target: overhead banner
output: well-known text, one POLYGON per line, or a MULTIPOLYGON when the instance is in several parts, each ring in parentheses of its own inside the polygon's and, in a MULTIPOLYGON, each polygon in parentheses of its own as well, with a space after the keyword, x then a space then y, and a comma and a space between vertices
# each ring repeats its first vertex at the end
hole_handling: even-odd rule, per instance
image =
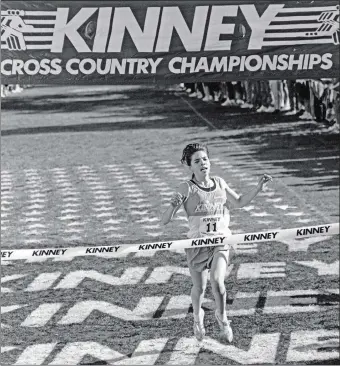
POLYGON ((225 1, 212 0, 152 1, 93 1, 1 1, 1 69, 2 83, 51 84, 106 84, 152 82, 217 81, 252 79, 267 79, 322 78, 339 77, 339 8, 338 1, 243 0, 225 1))

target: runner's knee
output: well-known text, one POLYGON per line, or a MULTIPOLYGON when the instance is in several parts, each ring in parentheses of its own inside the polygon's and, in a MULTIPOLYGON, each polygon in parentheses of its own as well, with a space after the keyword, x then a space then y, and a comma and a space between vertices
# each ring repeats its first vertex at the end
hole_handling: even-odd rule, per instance
POLYGON ((217 290, 219 293, 223 294, 225 291, 224 275, 218 272, 213 272, 215 273, 211 273, 210 279, 213 290, 217 290))
POLYGON ((205 290, 205 285, 203 284, 194 284, 192 288, 192 290, 195 294, 200 295, 204 294, 205 290))

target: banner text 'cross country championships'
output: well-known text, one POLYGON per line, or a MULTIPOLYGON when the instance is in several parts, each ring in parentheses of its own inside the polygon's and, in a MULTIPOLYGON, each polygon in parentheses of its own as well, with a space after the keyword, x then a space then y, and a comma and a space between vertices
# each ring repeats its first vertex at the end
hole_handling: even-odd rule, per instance
POLYGON ((185 0, 181 1, 149 1, 143 2, 127 1, 123 2, 108 1, 64 2, 4 1, 1 12, 1 47, 2 51, 1 72, 4 83, 18 80, 35 84, 52 82, 63 83, 89 83, 98 84, 131 82, 170 81, 224 80, 257 79, 318 78, 339 76, 339 5, 335 0, 310 2, 290 1, 275 2, 271 1, 197 1, 185 0))

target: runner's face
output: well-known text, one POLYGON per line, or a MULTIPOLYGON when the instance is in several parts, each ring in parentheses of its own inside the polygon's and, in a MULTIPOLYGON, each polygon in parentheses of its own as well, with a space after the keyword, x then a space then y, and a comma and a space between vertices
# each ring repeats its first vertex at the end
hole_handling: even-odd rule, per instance
POLYGON ((191 171, 196 175, 194 176, 198 179, 203 179, 209 176, 210 170, 210 162, 208 157, 205 151, 197 151, 192 155, 191 160, 191 171))

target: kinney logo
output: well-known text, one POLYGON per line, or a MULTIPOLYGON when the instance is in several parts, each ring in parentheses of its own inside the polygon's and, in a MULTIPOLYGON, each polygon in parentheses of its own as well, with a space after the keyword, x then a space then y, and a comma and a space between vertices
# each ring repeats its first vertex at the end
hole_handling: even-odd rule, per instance
POLYGON ((248 42, 248 50, 258 50, 266 47, 293 46, 308 44, 339 44, 339 6, 286 8, 284 4, 271 4, 260 14, 254 4, 244 5, 200 5, 195 7, 189 22, 192 26, 188 26, 188 15, 184 16, 179 6, 164 7, 154 6, 147 7, 144 22, 141 26, 133 10, 129 7, 94 7, 80 8, 78 12, 71 17, 68 8, 58 8, 54 11, 37 11, 9 10, 1 11, 1 49, 6 50, 48 50, 54 53, 62 53, 66 39, 78 53, 122 53, 125 38, 128 33, 137 52, 149 52, 160 53, 169 52, 170 46, 173 37, 176 32, 187 52, 218 51, 231 50, 231 44, 240 37, 235 33, 244 20, 248 25, 246 35, 248 42), (225 24, 225 19, 229 19, 229 23, 225 24), (311 30, 306 33, 306 28, 311 30))
POLYGON ((25 11, 19 10, 9 10, 5 11, 1 11, 1 43, 4 42, 9 50, 27 50, 25 39, 23 33, 29 33, 34 31, 34 26, 26 24, 22 18, 25 14, 25 11))
POLYGON ((315 32, 309 32, 305 34, 309 37, 332 37, 333 43, 338 46, 339 42, 339 6, 336 6, 336 10, 332 11, 324 12, 319 16, 318 21, 322 23, 315 32))

